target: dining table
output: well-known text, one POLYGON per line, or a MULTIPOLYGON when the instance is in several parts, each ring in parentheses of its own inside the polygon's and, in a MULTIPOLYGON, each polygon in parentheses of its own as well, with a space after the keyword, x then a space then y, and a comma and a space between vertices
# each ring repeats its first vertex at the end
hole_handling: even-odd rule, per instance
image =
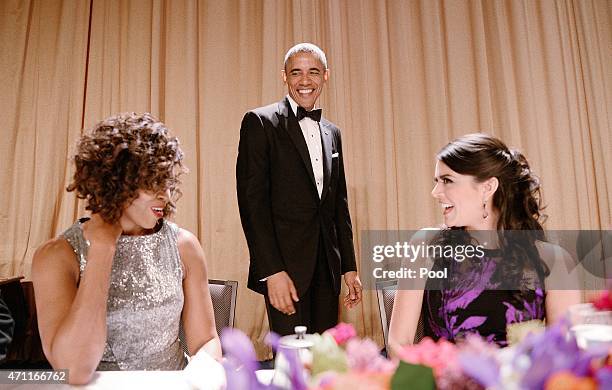
MULTIPOLYGON (((182 371, 99 371, 94 374, 93 378, 88 384, 79 386, 67 384, 55 383, 43 383, 39 381, 17 380, 13 383, 6 379, 6 375, 3 375, 3 380, 0 388, 9 390, 46 390, 69 389, 98 390, 112 390, 127 389, 131 390, 142 389, 158 389, 189 390, 194 388, 190 384, 182 371)), ((20 370, 13 370, 16 372, 20 370)))
MULTIPOLYGON (((23 380, 10 383, 7 379, 7 370, 3 370, 3 379, 0 384, 0 389, 13 390, 77 390, 110 390, 165 389, 178 390, 207 389, 201 385, 206 383, 205 379, 200 381, 198 386, 191 383, 183 371, 97 371, 94 375, 92 380, 87 385, 74 385, 55 383, 43 383, 23 380)), ((266 384, 270 384, 275 370, 267 369, 263 369, 256 372, 257 377, 260 382, 266 384)), ((31 370, 27 372, 37 372, 31 370)), ((13 370, 16 372, 20 370, 13 370)))

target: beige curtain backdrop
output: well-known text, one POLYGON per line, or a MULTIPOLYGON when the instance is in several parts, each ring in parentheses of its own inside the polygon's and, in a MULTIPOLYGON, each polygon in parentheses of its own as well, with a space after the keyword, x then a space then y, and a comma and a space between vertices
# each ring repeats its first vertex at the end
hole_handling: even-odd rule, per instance
MULTIPOLYGON (((31 258, 37 246, 66 229, 84 211, 82 204, 64 190, 72 173, 70 154, 80 133, 108 115, 125 111, 149 111, 165 121, 181 139, 190 173, 185 179, 176 222, 198 235, 205 249, 210 277, 240 281, 236 325, 256 341, 261 358, 266 354, 260 343, 268 329, 262 297, 245 289, 248 259, 235 196, 235 165, 241 117, 249 109, 280 100, 286 94, 280 75, 284 53, 294 42, 312 41, 326 50, 332 74, 320 102, 326 116, 342 128, 351 209, 358 256, 361 232, 367 229, 414 229, 441 223, 439 208, 430 196, 435 152, 453 137, 477 130, 493 134, 524 151, 543 182, 549 229, 612 228, 612 56, 612 2, 607 0, 423 1, 213 0, 209 1, 29 0, 4 0, 0 2, 0 222, 3 238, 0 243, 0 277, 30 274, 31 258)), ((376 295, 368 291, 360 308, 341 314, 343 320, 355 324, 360 334, 382 342, 376 295)))

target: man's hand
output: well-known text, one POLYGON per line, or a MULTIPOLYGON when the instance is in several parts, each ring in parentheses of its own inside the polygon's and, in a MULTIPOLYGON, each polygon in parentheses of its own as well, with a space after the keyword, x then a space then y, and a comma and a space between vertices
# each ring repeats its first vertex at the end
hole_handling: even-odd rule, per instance
POLYGON ((291 315, 295 313, 295 308, 292 302, 298 302, 299 300, 297 292, 291 279, 285 271, 281 271, 268 277, 266 281, 267 285, 269 299, 272 306, 284 314, 291 315))
POLYGON ((350 309, 357 305, 362 299, 362 285, 358 275, 356 271, 351 271, 344 274, 344 279, 346 284, 348 288, 348 293, 345 297, 343 301, 345 307, 350 309))

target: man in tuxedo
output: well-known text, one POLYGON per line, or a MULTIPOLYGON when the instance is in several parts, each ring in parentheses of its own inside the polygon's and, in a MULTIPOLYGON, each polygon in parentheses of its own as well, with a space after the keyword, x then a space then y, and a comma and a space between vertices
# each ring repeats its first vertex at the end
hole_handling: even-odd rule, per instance
POLYGON ((247 112, 242 121, 236 170, 238 202, 242 225, 250 253, 248 287, 264 295, 271 330, 281 335, 293 334, 295 325, 306 325, 310 333, 323 331, 337 324, 341 274, 348 288, 344 303, 349 309, 361 301, 362 287, 357 273, 344 170, 340 130, 321 115, 321 110, 314 107, 330 74, 324 52, 314 44, 302 43, 291 48, 286 54, 282 78, 288 89, 288 94, 282 101, 247 112))

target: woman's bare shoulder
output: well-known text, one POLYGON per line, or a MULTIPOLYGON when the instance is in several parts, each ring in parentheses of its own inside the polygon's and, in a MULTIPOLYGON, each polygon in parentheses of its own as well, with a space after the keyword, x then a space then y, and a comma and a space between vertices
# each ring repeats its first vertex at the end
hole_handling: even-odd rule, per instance
POLYGON ((52 269, 69 271, 77 276, 78 276, 78 265, 73 248, 63 236, 58 236, 47 241, 38 247, 32 259, 32 268, 33 278, 40 272, 45 272, 52 269))
POLYGON ((46 241, 41 245, 40 245, 36 251, 34 256, 39 259, 50 258, 60 256, 64 256, 69 254, 73 255, 74 253, 72 247, 66 239, 62 236, 59 236, 46 241))

